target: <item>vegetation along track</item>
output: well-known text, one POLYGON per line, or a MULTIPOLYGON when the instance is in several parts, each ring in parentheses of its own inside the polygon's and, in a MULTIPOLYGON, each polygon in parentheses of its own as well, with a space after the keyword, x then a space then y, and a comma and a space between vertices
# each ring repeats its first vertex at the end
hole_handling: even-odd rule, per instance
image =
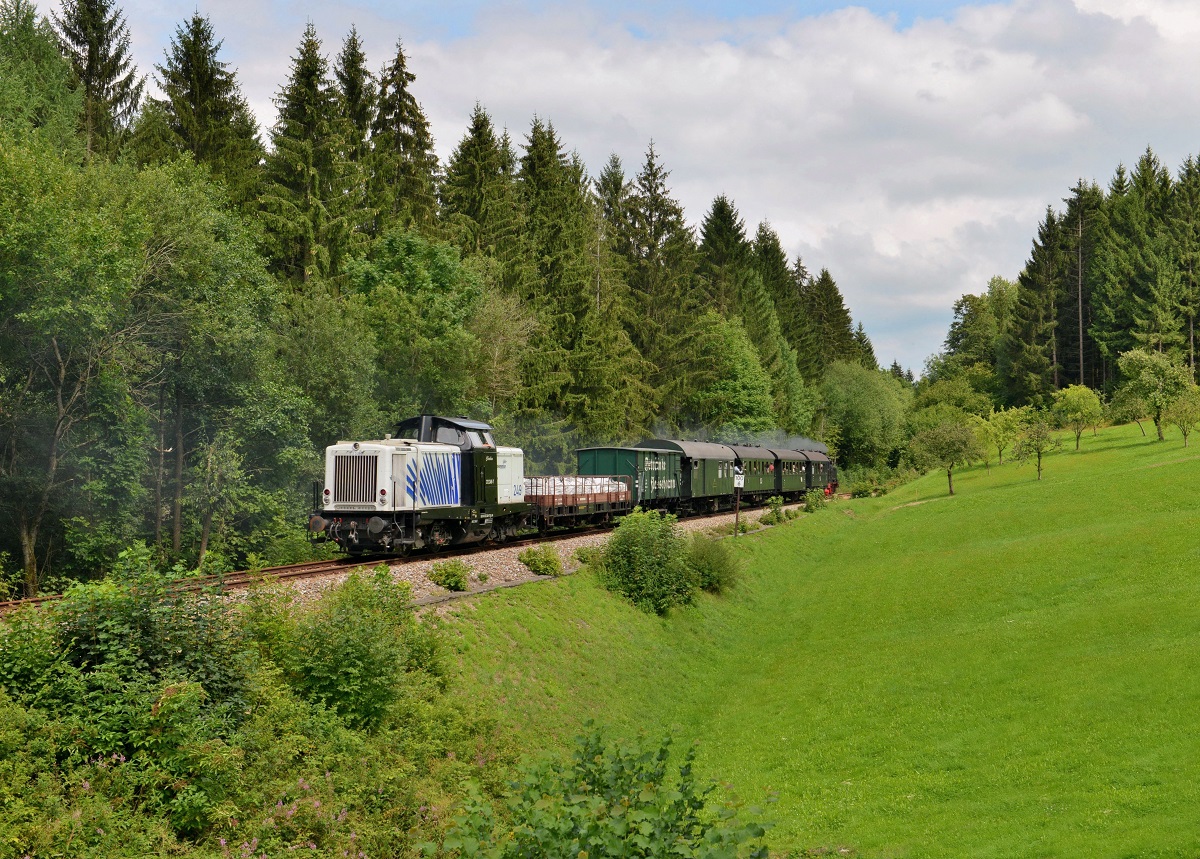
MULTIPOLYGON (((181 591, 188 592, 209 591, 223 593, 243 589, 267 580, 280 581, 317 578, 337 574, 356 567, 380 563, 399 565, 438 558, 462 557, 507 548, 520 547, 560 541, 603 530, 612 526, 586 526, 553 533, 508 541, 500 544, 492 543, 476 544, 403 556, 389 555, 361 555, 213 575, 180 578, 174 585, 181 591)), ((0 616, 25 606, 44 604, 62 599, 62 593, 0 602, 0 616)), ((432 604, 452 598, 496 589, 518 583, 499 583, 475 591, 443 597, 414 600, 414 605, 432 604)), ((727 515, 727 510, 714 515, 727 515)))

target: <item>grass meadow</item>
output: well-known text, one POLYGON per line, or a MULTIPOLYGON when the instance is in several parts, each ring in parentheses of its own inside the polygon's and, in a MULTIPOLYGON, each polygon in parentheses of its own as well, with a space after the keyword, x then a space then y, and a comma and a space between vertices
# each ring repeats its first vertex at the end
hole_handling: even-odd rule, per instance
POLYGON ((841 502, 817 514, 737 541, 746 573, 734 592, 658 618, 641 613, 601 590, 589 573, 472 600, 441 621, 457 648, 461 689, 495 700, 524 749, 560 747, 589 718, 619 734, 670 732, 681 745, 698 739, 702 774, 730 783, 748 801, 773 791, 771 842, 777 852, 830 849, 859 857, 1198 857, 1200 845, 1200 448, 1184 448, 1177 435, 1159 444, 1130 426, 1105 429, 1049 457, 1040 483, 1032 464, 956 470, 954 497, 947 497, 945 474, 934 473, 885 497, 841 502))

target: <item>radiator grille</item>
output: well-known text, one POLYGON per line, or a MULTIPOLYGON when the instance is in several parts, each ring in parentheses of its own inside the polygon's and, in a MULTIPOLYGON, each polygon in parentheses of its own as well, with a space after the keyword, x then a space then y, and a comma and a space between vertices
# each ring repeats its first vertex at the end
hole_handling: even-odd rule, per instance
POLYGON ((374 504, 376 499, 378 466, 378 455, 337 455, 335 459, 334 480, 334 503, 374 504))

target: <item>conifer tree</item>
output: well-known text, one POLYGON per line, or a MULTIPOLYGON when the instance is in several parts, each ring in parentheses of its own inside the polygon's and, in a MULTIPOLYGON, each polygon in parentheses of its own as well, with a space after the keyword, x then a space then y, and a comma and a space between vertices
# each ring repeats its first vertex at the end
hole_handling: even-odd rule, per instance
POLYGON ((506 291, 516 296, 529 294, 528 283, 532 278, 523 218, 509 155, 503 141, 497 137, 490 117, 478 102, 474 108, 468 130, 450 157, 439 192, 443 220, 454 240, 465 254, 480 254, 493 259, 497 268, 495 277, 506 291))
POLYGON ((1196 376, 1196 320, 1200 307, 1200 164, 1195 157, 1189 155, 1182 165, 1176 186, 1171 215, 1171 231, 1177 254, 1176 258, 1182 285, 1182 311, 1186 319, 1186 345, 1187 363, 1194 380, 1196 376))
POLYGON ((1005 372, 1010 401, 1015 405, 1045 406, 1056 387, 1056 362, 1055 341, 1058 323, 1056 309, 1065 269, 1060 222, 1053 210, 1048 208, 1033 247, 1032 255, 1018 279, 1017 301, 1013 313, 1013 323, 1006 344, 1005 372))
POLYGON ((73 92, 71 66, 62 55, 57 35, 45 19, 40 20, 34 0, 0 0, 0 123, 14 135, 20 135, 27 131, 39 135, 60 152, 71 153, 79 147, 77 129, 81 101, 80 94, 73 92))
POLYGON ((64 0, 61 14, 55 13, 54 19, 64 50, 74 69, 83 100, 82 124, 87 154, 114 151, 123 132, 127 130, 138 110, 144 85, 144 78, 139 78, 130 54, 130 35, 123 14, 112 0, 64 0))
POLYGON ((879 370, 878 362, 871 342, 861 322, 859 322, 854 331, 854 339, 860 362, 866 369, 879 370))
POLYGON ((623 166, 619 157, 613 152, 594 184, 594 191, 601 207, 603 238, 621 259, 627 260, 631 257, 630 240, 630 199, 634 183, 626 179, 623 166))
POLYGON ((342 50, 337 58, 334 69, 343 117, 349 121, 351 128, 348 153, 349 160, 357 162, 364 160, 369 150, 368 140, 375 115, 376 103, 376 89, 373 76, 367 67, 365 54, 356 27, 352 26, 350 32, 344 40, 342 50))
POLYGON ((314 276, 336 276, 350 247, 351 235, 349 205, 357 197, 346 192, 353 187, 355 172, 346 157, 347 124, 340 115, 337 93, 329 77, 328 62, 321 52, 321 43, 311 22, 306 26, 297 54, 293 59, 289 79, 275 99, 280 114, 272 132, 273 150, 266 162, 266 187, 261 204, 273 261, 282 274, 304 283, 314 276))
POLYGON ((1065 201, 1068 207, 1061 220, 1065 244, 1064 251, 1068 268, 1060 298, 1058 315, 1063 336, 1060 360, 1065 378, 1078 380, 1079 384, 1100 388, 1104 381, 1099 372, 1101 355, 1090 330, 1093 321, 1090 289, 1092 282, 1088 275, 1094 257, 1097 240, 1101 227, 1104 196, 1098 185, 1080 180, 1071 190, 1071 194, 1065 201))
POLYGON ((699 250, 699 285, 704 302, 726 315, 737 310, 737 295, 744 289, 742 281, 748 272, 751 248, 745 233, 745 225, 733 203, 724 195, 720 195, 713 202, 701 226, 699 250))
POLYGON ((642 168, 636 177, 629 201, 628 279, 634 318, 631 336, 635 345, 654 367, 653 385, 670 409, 671 396, 687 381, 679 370, 682 364, 681 348, 696 305, 690 289, 695 263, 695 240, 685 221, 682 206, 671 197, 667 182, 669 175, 651 142, 642 168))
POLYGON ((828 270, 823 268, 817 277, 807 283, 802 294, 804 310, 811 321, 814 333, 814 379, 823 376, 826 368, 835 361, 857 361, 859 354, 854 338, 851 316, 844 303, 840 290, 828 270))
POLYGON ((379 78, 378 109, 371 127, 373 140, 371 200, 379 212, 380 227, 393 223, 428 227, 433 224, 437 212, 436 187, 437 161, 427 119, 410 88, 416 77, 409 69, 402 41, 398 41, 394 58, 382 69, 379 78))
MULTIPOLYGON (((194 14, 186 23, 179 25, 165 54, 165 63, 156 67, 156 79, 166 98, 152 103, 159 110, 167 128, 167 141, 173 148, 191 153, 198 164, 204 164, 226 183, 231 197, 240 204, 254 195, 259 163, 263 154, 254 117, 238 86, 236 74, 217 58, 223 43, 215 38, 211 24, 207 18, 194 14)), ((152 120, 153 112, 145 111, 137 124, 140 133, 152 120)))
POLYGON ((1117 355, 1136 347, 1134 311, 1138 306, 1137 296, 1147 297, 1152 279, 1158 279, 1148 255, 1155 231, 1146 204, 1147 197, 1124 178, 1123 168, 1119 167, 1102 210, 1096 238, 1096 249, 1087 276, 1091 282, 1093 321, 1090 331, 1108 362, 1115 362, 1117 355))

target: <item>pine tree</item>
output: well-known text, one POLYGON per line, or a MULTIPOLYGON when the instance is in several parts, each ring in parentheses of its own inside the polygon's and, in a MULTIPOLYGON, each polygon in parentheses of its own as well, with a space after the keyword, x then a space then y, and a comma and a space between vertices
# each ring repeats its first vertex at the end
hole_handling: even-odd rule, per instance
POLYGON ((114 151, 123 133, 127 130, 138 110, 144 85, 144 78, 139 78, 130 56, 130 34, 122 13, 111 0, 64 0, 61 14, 54 14, 54 21, 61 38, 64 52, 74 68, 83 99, 82 123, 88 154, 114 151))
POLYGON ((732 202, 725 195, 720 195, 713 202, 701 226, 699 250, 699 284, 704 302, 726 315, 737 310, 736 302, 738 293, 743 289, 742 281, 748 272, 751 248, 746 236, 744 223, 732 202))
MULTIPOLYGON (((204 164, 226 183, 231 197, 238 203, 245 202, 254 194, 259 165, 263 152, 254 117, 238 86, 236 74, 217 58, 223 42, 216 40, 209 20, 195 13, 184 25, 179 25, 165 54, 165 64, 156 66, 157 82, 167 98, 154 102, 169 130, 168 140, 182 151, 190 152, 198 164, 204 164)), ((147 111, 139 118, 138 127, 140 133, 153 115, 147 111)))
POLYGON ((1007 339, 1003 371, 1012 404, 1045 406, 1056 387, 1056 360, 1055 343, 1058 321, 1055 313, 1066 267, 1062 252, 1061 222, 1052 209, 1048 208, 1034 244, 1031 256, 1018 279, 1017 301, 1013 313, 1013 323, 1007 339))
POLYGON ((1188 365, 1194 379, 1196 375, 1196 320, 1200 307, 1200 162, 1190 154, 1185 160, 1180 171, 1173 200, 1170 227, 1177 254, 1177 262, 1183 289, 1182 310, 1187 322, 1186 328, 1188 365))
POLYGON ((854 339, 860 362, 866 369, 879 370, 879 365, 872 344, 861 322, 859 322, 854 331, 854 339))
POLYGON ((1065 378, 1078 380, 1079 384, 1100 388, 1103 383, 1099 348, 1090 333, 1093 319, 1088 271, 1092 263, 1102 222, 1103 193, 1095 183, 1084 183, 1082 178, 1071 191, 1071 196, 1065 199, 1067 209, 1061 220, 1068 268, 1060 298, 1058 313, 1061 336, 1060 360, 1065 378))
POLYGON ((340 115, 337 93, 328 77, 328 65, 312 23, 306 26, 297 55, 293 59, 289 79, 275 100, 280 115, 272 132, 273 151, 266 160, 266 188, 261 203, 273 263, 283 275, 305 283, 314 276, 333 277, 338 276, 344 257, 350 252, 352 236, 349 207, 359 196, 347 192, 355 186, 356 171, 346 157, 347 124, 340 115))
POLYGON ((432 226, 437 213, 436 184, 438 165, 427 119, 410 88, 416 77, 408 68, 402 42, 398 40, 395 57, 382 70, 379 77, 378 109, 371 127, 373 138, 371 200, 379 212, 380 230, 395 222, 403 226, 432 226))
POLYGON ((844 303, 840 290, 828 270, 823 268, 817 278, 806 283, 802 296, 804 309, 810 320, 814 331, 814 352, 812 359, 815 365, 812 378, 822 377, 826 368, 835 361, 854 361, 858 359, 858 349, 854 339, 851 316, 844 303))
POLYGON ((652 142, 642 168, 635 180, 629 202, 628 278, 635 320, 630 334, 635 345, 654 367, 653 385, 669 409, 672 398, 686 382, 680 368, 686 357, 681 352, 690 319, 696 307, 690 288, 696 253, 693 234, 686 224, 682 207, 670 195, 667 180, 670 174, 662 165, 652 142))
POLYGON ((363 161, 369 151, 369 137, 376 107, 376 89, 373 76, 367 67, 365 54, 356 27, 352 26, 350 32, 344 40, 342 50, 336 60, 334 72, 340 97, 342 114, 352 127, 348 156, 351 161, 363 161))
POLYGON ((510 158, 504 142, 496 136, 491 118, 477 102, 473 112, 469 128, 448 160, 444 180, 439 188, 442 218, 453 239, 466 254, 479 254, 494 260, 497 267, 496 278, 506 291, 517 296, 528 295, 533 275, 522 213, 510 158))

